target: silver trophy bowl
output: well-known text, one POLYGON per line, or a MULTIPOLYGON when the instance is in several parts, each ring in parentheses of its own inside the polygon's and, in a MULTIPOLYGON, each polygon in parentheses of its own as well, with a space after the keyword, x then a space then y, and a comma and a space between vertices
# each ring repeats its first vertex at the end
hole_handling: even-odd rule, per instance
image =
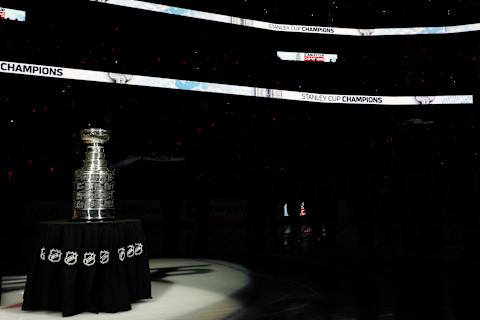
POLYGON ((97 128, 81 129, 81 138, 87 145, 83 166, 74 172, 73 189, 73 215, 72 219, 85 220, 97 220, 110 219, 114 218, 114 171, 108 168, 102 144, 109 140, 109 131, 97 128))
POLYGON ((81 133, 81 138, 86 144, 90 145, 99 144, 103 144, 109 140, 110 139, 109 135, 110 131, 105 129, 89 128, 91 129, 87 129, 81 130, 80 135, 81 133))

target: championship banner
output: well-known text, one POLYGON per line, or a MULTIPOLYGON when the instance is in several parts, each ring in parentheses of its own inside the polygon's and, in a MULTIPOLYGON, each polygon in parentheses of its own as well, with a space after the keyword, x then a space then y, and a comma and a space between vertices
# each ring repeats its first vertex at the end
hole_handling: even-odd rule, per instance
POLYGON ((312 53, 296 52, 291 52, 277 51, 277 57, 282 60, 289 61, 312 62, 330 62, 335 63, 338 58, 337 54, 312 53))
POLYGON ((0 20, 4 19, 11 20, 15 20, 24 22, 26 17, 26 12, 21 10, 11 9, 0 7, 0 20))
POLYGON ((135 0, 89 0, 91 1, 126 7, 174 15, 224 23, 244 26, 274 31, 321 34, 360 36, 378 36, 401 35, 441 34, 471 32, 480 30, 480 23, 469 24, 453 26, 425 27, 389 28, 382 28, 362 29, 314 26, 298 25, 280 24, 242 18, 188 9, 159 4, 135 0))
POLYGON ((88 70, 29 64, 4 61, 0 61, 0 73, 4 73, 35 76, 64 79, 78 80, 150 87, 225 94, 299 101, 335 104, 358 104, 381 105, 408 105, 441 104, 473 104, 473 95, 451 95, 429 96, 381 96, 359 95, 325 94, 263 88, 214 83, 155 77, 88 70))

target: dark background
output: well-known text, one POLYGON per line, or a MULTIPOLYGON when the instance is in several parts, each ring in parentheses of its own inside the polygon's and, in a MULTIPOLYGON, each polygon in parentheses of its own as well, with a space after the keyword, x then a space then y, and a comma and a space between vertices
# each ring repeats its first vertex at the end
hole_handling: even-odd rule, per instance
MULTIPOLYGON (((474 105, 399 106, 328 105, 63 80, 0 74, 0 187, 1 203, 0 238, 2 245, 0 271, 5 274, 27 273, 35 229, 38 221, 70 218, 73 171, 81 166, 84 150, 78 131, 88 127, 100 127, 112 130, 111 140, 105 145, 108 162, 116 167, 116 216, 143 219, 151 257, 205 257, 241 262, 256 270, 299 281, 327 292, 327 301, 340 292, 349 291, 355 302, 351 315, 366 320, 393 312, 395 319, 462 319, 474 315, 478 295, 466 293, 478 287, 479 225, 480 114, 477 103, 480 84, 480 46, 478 32, 446 35, 374 37, 370 38, 272 32, 88 2, 4 1, 1 6, 27 10, 27 22, 0 21, 0 60, 213 82, 323 93, 382 95, 474 94, 474 105), (287 51, 336 53, 340 56, 336 64, 293 63, 276 59, 276 50, 287 51), (123 167, 121 161, 135 156, 144 158, 123 167), (300 204, 304 202, 307 215, 300 218, 300 204), (285 203, 291 216, 283 217, 285 203)), ((322 1, 317 4, 235 1, 221 5, 205 2, 164 1, 171 5, 272 22, 358 28, 455 25, 478 22, 480 6, 476 1, 452 1, 447 5, 439 1, 385 3, 377 1, 322 1)))

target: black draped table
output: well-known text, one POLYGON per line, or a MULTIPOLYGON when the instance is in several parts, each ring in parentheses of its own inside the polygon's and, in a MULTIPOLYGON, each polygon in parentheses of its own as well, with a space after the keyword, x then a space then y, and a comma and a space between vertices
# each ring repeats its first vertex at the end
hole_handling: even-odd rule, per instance
POLYGON ((24 293, 23 310, 48 310, 61 311, 64 316, 71 316, 85 311, 97 313, 102 312, 130 311, 132 302, 142 299, 151 298, 151 290, 149 266, 145 238, 140 220, 130 219, 95 222, 61 221, 53 221, 43 222, 39 224, 35 255, 24 293))

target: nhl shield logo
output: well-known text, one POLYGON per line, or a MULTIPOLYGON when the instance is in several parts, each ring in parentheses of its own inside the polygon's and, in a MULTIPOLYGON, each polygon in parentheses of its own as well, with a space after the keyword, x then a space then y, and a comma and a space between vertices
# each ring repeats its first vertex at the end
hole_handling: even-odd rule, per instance
POLYGON ((46 257, 45 256, 45 247, 42 247, 40 253, 40 259, 44 261, 45 261, 46 257))
POLYGON ((125 257, 125 249, 126 248, 122 247, 118 249, 118 253, 119 259, 120 261, 124 261, 125 257))
POLYGON ((67 251, 64 260, 65 264, 72 266, 76 264, 77 262, 78 255, 77 252, 67 251))
POLYGON ((62 254, 61 250, 57 249, 51 249, 48 258, 48 260, 53 263, 57 263, 57 262, 61 261, 62 255, 62 254))
POLYGON ((137 256, 141 255, 143 252, 143 244, 141 243, 135 243, 135 249, 134 254, 137 256))
POLYGON ((132 258, 133 257, 135 253, 135 249, 134 245, 128 245, 127 252, 127 256, 128 258, 132 258))
POLYGON ((85 254, 84 252, 83 264, 86 266, 91 266, 95 264, 95 260, 96 254, 92 252, 86 252, 85 254))
POLYGON ((416 96, 415 99, 418 103, 423 105, 430 104, 434 101, 435 97, 433 96, 416 96))
POLYGON ((100 262, 101 264, 105 264, 108 263, 109 259, 109 251, 105 250, 101 250, 100 253, 100 262))

